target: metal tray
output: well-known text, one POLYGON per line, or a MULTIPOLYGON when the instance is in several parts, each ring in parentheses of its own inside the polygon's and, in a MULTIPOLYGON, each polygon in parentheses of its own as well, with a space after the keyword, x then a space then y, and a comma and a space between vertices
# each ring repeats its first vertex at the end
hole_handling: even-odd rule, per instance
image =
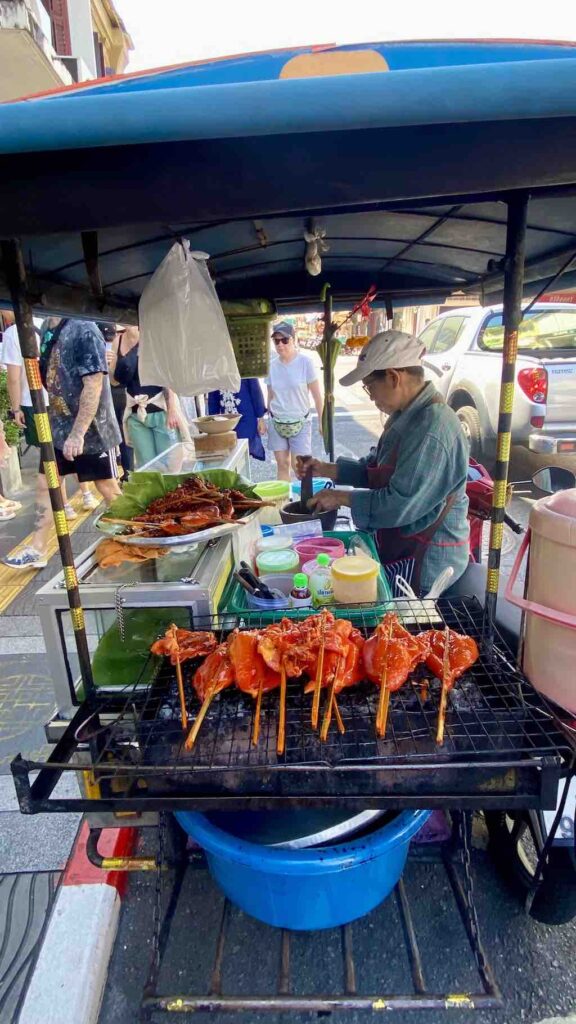
POLYGON ((251 521, 254 516, 258 514, 258 509, 232 523, 227 523, 189 534, 167 537, 143 537, 115 532, 123 527, 112 524, 110 529, 99 522, 106 513, 102 513, 94 521, 94 526, 106 536, 124 544, 142 547, 173 547, 194 544, 218 538, 235 532, 244 525, 251 521))
MULTIPOLYGON (((477 638, 482 652, 479 661, 463 676, 450 696, 444 746, 435 745, 439 690, 424 701, 418 675, 392 696, 386 738, 376 739, 374 724, 378 689, 369 683, 340 694, 339 705, 347 731, 341 736, 333 727, 325 744, 310 729, 310 699, 296 681, 288 685, 285 753, 276 755, 278 696, 272 692, 263 703, 259 746, 250 745, 255 702, 234 689, 223 691, 213 702, 192 752, 185 751, 174 671, 167 662, 144 693, 135 685, 111 697, 97 693, 80 708, 47 763, 16 759, 12 766, 22 811, 32 813, 42 810, 144 810, 273 808, 279 806, 345 806, 359 810, 381 807, 555 807, 557 781, 565 770, 573 748, 556 717, 557 711, 540 696, 520 673, 500 639, 494 649, 483 646, 481 608, 474 599, 439 600, 439 611, 449 627, 477 638), (51 795, 60 774, 80 756, 95 781, 90 800, 63 801, 51 795), (40 769, 40 776, 31 784, 29 774, 40 769)), ((186 686, 191 719, 200 705, 190 686, 186 686)), ((188 662, 183 667, 186 679, 195 668, 188 662)))

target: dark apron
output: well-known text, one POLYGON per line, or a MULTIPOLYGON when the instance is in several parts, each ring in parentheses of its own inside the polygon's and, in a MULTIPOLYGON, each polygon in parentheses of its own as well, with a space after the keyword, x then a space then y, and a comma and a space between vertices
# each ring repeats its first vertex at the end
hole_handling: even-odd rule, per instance
MULTIPOLYGON (((388 528, 380 529, 375 532, 375 540, 379 556, 384 568, 400 561, 413 561, 413 569, 411 581, 414 590, 419 594, 422 566, 429 544, 457 499, 459 495, 455 492, 449 495, 440 514, 435 521, 424 530, 414 535, 402 535, 400 528, 388 528)), ((391 462, 367 469, 368 483, 370 489, 381 489, 388 485, 396 467, 398 446, 391 453, 391 462)), ((439 398, 438 402, 444 401, 439 398)))

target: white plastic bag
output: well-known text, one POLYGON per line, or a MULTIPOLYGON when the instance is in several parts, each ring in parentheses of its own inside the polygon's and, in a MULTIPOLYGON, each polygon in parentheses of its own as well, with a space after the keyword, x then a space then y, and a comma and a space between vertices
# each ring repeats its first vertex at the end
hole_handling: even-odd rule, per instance
POLYGON ((240 377, 225 318, 206 266, 207 254, 190 251, 190 241, 184 240, 174 244, 143 291, 139 305, 140 336, 139 377, 143 385, 157 385, 171 389, 179 395, 187 397, 217 389, 239 391, 240 377))

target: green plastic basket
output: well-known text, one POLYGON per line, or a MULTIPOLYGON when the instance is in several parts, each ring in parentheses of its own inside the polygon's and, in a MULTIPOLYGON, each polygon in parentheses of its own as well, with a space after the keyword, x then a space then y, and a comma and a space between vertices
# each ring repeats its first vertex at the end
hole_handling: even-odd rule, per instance
MULTIPOLYGON (((237 582, 232 579, 224 592, 219 608, 219 613, 241 617, 248 622, 258 621, 266 623, 277 621, 282 618, 301 619, 305 618, 311 613, 311 609, 284 609, 267 612, 248 608, 245 598, 247 594, 237 582)), ((374 626, 392 606, 392 594, 384 571, 381 566, 378 582, 378 596, 375 604, 361 604, 348 606, 340 605, 330 605, 330 611, 338 618, 346 618, 358 625, 374 626)), ((376 562, 380 561, 373 541, 369 534, 358 531, 327 531, 323 536, 338 538, 344 543, 347 552, 355 538, 361 540, 376 562)))
POLYGON ((257 317, 227 318, 228 327, 237 363, 239 373, 241 378, 259 377, 266 377, 269 371, 270 357, 270 335, 273 316, 257 317))

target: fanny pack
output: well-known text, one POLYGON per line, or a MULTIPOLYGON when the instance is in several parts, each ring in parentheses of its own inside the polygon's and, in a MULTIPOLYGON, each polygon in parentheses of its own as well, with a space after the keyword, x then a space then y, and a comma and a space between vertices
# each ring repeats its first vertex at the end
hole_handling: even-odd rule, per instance
POLYGON ((273 426, 279 436, 285 439, 293 438, 299 434, 304 427, 307 417, 289 422, 279 422, 273 416, 273 426))

